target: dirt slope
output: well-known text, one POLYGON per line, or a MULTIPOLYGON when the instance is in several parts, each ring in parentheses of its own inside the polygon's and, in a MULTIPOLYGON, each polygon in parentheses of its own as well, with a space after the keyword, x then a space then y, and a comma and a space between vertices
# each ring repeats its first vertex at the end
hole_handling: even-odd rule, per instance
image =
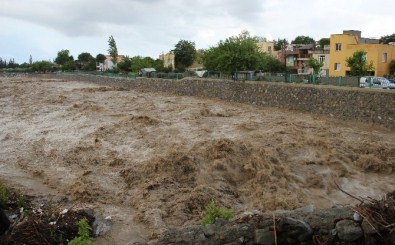
POLYGON ((221 205, 231 208, 238 214, 251 209, 269 210, 299 207, 310 202, 321 208, 353 201, 335 188, 334 180, 345 190, 357 195, 375 197, 395 189, 395 132, 381 127, 368 127, 358 123, 346 123, 292 111, 258 107, 215 100, 121 90, 77 82, 68 82, 60 80, 37 80, 22 78, 6 78, 0 77, 0 178, 25 189, 36 195, 51 195, 64 197, 83 206, 88 206, 113 217, 114 230, 108 237, 99 239, 98 243, 126 244, 131 241, 142 241, 156 236, 167 227, 198 223, 202 212, 209 201, 214 199, 221 205))

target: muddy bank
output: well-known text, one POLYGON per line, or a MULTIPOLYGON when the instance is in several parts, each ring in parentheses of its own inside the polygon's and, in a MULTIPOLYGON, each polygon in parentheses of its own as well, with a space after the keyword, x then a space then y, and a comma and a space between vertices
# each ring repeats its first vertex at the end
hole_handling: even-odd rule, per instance
POLYGON ((340 184, 345 190, 358 195, 375 197, 394 190, 395 132, 388 128, 348 122, 290 110, 257 106, 214 99, 190 97, 123 89, 78 81, 57 79, 9 78, 0 77, 0 177, 11 184, 22 187, 36 195, 51 195, 65 197, 81 206, 99 210, 104 217, 112 216, 113 230, 105 240, 97 241, 98 244, 127 244, 134 241, 144 242, 157 237, 168 228, 199 224, 203 210, 211 199, 216 200, 218 204, 234 210, 236 216, 253 209, 265 211, 296 208, 310 204, 323 208, 351 202, 347 196, 337 190, 334 181, 340 184))

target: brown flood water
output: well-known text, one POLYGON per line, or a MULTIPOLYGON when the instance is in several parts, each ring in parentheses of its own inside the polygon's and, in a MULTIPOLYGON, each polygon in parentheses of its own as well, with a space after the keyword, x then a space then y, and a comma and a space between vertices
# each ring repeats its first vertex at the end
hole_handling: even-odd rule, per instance
POLYGON ((114 223, 113 229, 107 236, 97 239, 97 244, 126 244, 132 241, 142 241, 155 237, 168 227, 199 223, 200 217, 208 202, 214 198, 218 204, 233 209, 236 215, 252 209, 267 210, 294 208, 309 204, 324 208, 339 204, 351 204, 355 202, 336 188, 335 181, 346 191, 358 196, 378 198, 385 193, 395 189, 395 132, 378 126, 366 126, 362 123, 343 122, 299 112, 208 99, 135 91, 126 91, 79 82, 67 82, 60 80, 37 80, 26 78, 0 78, 0 179, 25 190, 32 195, 43 196, 66 197, 81 207, 90 207, 106 216, 111 216, 114 223))

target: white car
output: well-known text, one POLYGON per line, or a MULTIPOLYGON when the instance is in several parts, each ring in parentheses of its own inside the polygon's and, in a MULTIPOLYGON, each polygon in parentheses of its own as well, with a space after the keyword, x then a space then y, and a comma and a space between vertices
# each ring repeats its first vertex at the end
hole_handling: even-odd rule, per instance
POLYGON ((376 77, 368 76, 366 77, 362 77, 361 76, 359 85, 360 87, 369 88, 376 88, 391 89, 395 89, 395 83, 393 83, 389 80, 387 78, 381 77, 376 77))

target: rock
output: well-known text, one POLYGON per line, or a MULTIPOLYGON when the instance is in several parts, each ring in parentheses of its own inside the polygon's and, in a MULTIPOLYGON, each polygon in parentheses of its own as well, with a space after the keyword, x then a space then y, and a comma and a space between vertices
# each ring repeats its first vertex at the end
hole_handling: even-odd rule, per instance
POLYGON ((4 234, 8 228, 9 228, 11 223, 4 211, 2 205, 0 207, 0 235, 4 234))
POLYGON ((213 223, 217 226, 223 226, 228 223, 229 223, 229 221, 225 219, 221 218, 216 218, 215 222, 213 223))
POLYGON ((307 205, 303 207, 293 210, 295 212, 297 212, 310 213, 315 211, 315 206, 311 204, 309 205, 307 205))
POLYGON ((203 232, 206 237, 210 237, 214 235, 215 235, 215 230, 216 226, 212 224, 211 224, 204 226, 203 231, 203 232))
POLYGON ((313 232, 313 231, 309 224, 308 224, 302 220, 295 219, 293 218, 288 217, 281 220, 278 225, 278 228, 280 240, 283 239, 290 239, 302 242, 306 241, 311 240, 313 232))
POLYGON ((337 236, 343 241, 348 242, 352 242, 357 240, 363 236, 363 232, 360 226, 356 225, 352 220, 342 220, 336 223, 337 236))
POLYGON ((110 219, 103 218, 102 216, 96 215, 95 218, 95 220, 92 225, 93 233, 95 237, 102 235, 111 230, 112 224, 112 220, 110 219))
POLYGON ((254 243, 260 245, 270 245, 274 244, 275 241, 273 231, 271 231, 267 228, 265 229, 261 229, 255 230, 254 243))

